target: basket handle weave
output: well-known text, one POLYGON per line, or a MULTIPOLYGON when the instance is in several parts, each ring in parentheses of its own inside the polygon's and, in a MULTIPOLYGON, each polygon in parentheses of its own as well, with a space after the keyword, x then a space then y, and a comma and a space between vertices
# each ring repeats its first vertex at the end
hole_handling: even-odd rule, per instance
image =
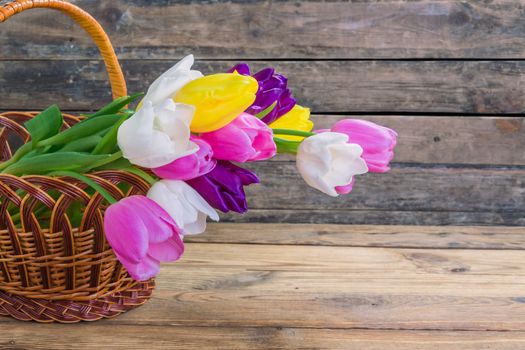
POLYGON ((108 74, 113 96, 115 98, 127 95, 127 90, 125 80, 119 63, 113 47, 107 35, 100 24, 90 15, 86 12, 78 7, 68 2, 60 0, 16 0, 3 6, 0 5, 0 23, 5 21, 12 16, 23 11, 34 8, 51 8, 62 12, 68 15, 88 33, 98 47, 105 64, 108 74))

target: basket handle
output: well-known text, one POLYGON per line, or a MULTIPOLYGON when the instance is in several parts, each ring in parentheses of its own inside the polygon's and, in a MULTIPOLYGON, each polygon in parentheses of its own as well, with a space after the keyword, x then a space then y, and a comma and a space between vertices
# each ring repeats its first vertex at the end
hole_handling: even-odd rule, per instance
POLYGON ((113 98, 116 98, 127 95, 127 90, 125 80, 119 63, 113 47, 107 35, 100 24, 88 13, 76 6, 68 2, 61 0, 16 0, 12 2, 0 7, 0 23, 5 21, 12 16, 23 11, 34 8, 51 8, 62 12, 66 14, 70 17, 86 31, 93 40, 99 49, 107 70, 112 91, 113 98))

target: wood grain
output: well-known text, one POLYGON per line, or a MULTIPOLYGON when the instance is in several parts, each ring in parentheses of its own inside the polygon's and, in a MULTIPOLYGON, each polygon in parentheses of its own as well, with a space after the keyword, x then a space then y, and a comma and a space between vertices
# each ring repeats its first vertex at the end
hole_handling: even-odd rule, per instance
POLYGON ((341 116, 318 115, 311 117, 317 128, 328 128, 338 120, 349 118, 364 119, 393 128, 399 135, 396 151, 395 161, 405 163, 440 164, 476 164, 525 165, 525 153, 518 150, 525 150, 525 119, 521 117, 496 117, 404 116, 341 116))
MULTIPOLYGON (((257 69, 272 65, 289 77, 291 86, 300 104, 311 107, 314 112, 328 113, 359 112, 388 112, 392 114, 403 112, 423 113, 520 113, 525 111, 525 61, 388 61, 291 61, 275 62, 261 61, 253 62, 253 66, 257 69)), ((36 61, 0 61, 0 109, 41 109, 59 101, 61 108, 73 110, 98 108, 111 99, 105 72, 99 61, 88 60, 64 61, 36 61)), ((126 60, 122 62, 130 91, 144 91, 153 80, 172 65, 180 57, 175 57, 171 60, 126 60)), ((225 71, 238 61, 205 61, 197 61, 196 68, 206 73, 225 71)))
POLYGON ((367 224, 402 225, 483 225, 492 226, 496 225, 525 226, 525 218, 522 210, 502 212, 451 211, 430 211, 408 210, 404 211, 388 210, 344 210, 332 209, 328 210, 318 209, 301 209, 299 205, 291 209, 250 209, 246 214, 240 215, 236 213, 221 215, 222 222, 244 223, 300 223, 323 224, 367 224))
MULTIPOLYGON (((525 306, 523 292, 525 285, 525 269, 522 264, 525 254, 523 250, 412 249, 255 245, 233 244, 187 243, 185 257, 177 263, 163 265, 155 297, 143 307, 107 322, 108 328, 118 329, 118 325, 160 326, 165 325, 227 327, 267 327, 424 330, 468 330, 472 331, 525 330, 525 306)), ((17 322, 7 318, 0 318, 2 324, 17 322)))
MULTIPOLYGON (((248 187, 250 211, 245 215, 223 214, 224 223, 210 224, 206 234, 186 238, 186 254, 180 262, 163 265, 154 297, 147 305, 115 319, 80 325, 38 325, 1 317, 0 348, 10 350, 81 349, 318 349, 397 350, 486 349, 515 350, 525 348, 525 156, 525 60, 525 5, 513 0, 471 1, 448 0, 280 1, 96 1, 75 0, 78 5, 93 13, 110 35, 119 54, 131 91, 143 91, 157 76, 185 54, 192 52, 199 58, 195 67, 206 74, 223 71, 245 58, 256 69, 271 65, 288 76, 296 98, 317 113, 312 117, 320 129, 352 115, 395 128, 401 135, 391 173, 360 176, 353 192, 347 197, 329 198, 308 187, 299 177, 289 156, 266 163, 248 165, 262 178, 262 185, 248 187), (491 226, 445 226, 441 225, 487 225, 491 226)), ((65 110, 94 110, 111 99, 105 72, 93 43, 66 16, 36 9, 0 25, 0 110, 36 110, 57 102, 65 110)))
MULTIPOLYGON (((171 58, 192 52, 203 58, 227 58, 238 57, 255 58, 316 59, 339 58, 522 58, 525 52, 524 25, 522 19, 525 14, 522 4, 512 0, 478 1, 439 1, 435 0, 393 1, 372 0, 355 2, 339 1, 322 2, 310 1, 176 1, 115 0, 110 2, 97 2, 82 0, 74 2, 94 15, 108 32, 121 57, 134 59, 171 58)), ((76 58, 93 57, 97 52, 87 37, 63 15, 43 11, 30 11, 2 25, 3 34, 0 39, 2 57, 13 59, 40 58, 76 58)))
POLYGON ((441 211, 517 211, 525 207, 525 169, 493 168, 449 168, 445 167, 395 166, 388 174, 378 174, 370 173, 357 177, 356 184, 350 195, 332 198, 310 187, 302 180, 293 163, 287 162, 262 162, 246 164, 246 166, 258 173, 262 180, 260 184, 247 187, 248 203, 252 209, 295 209, 299 203, 302 210, 315 209, 402 210, 441 211))
MULTIPOLYGON (((329 128, 339 120, 351 118, 371 121, 395 129, 399 134, 395 158, 396 163, 438 164, 449 165, 496 165, 521 166, 525 165, 525 152, 520 152, 515 150, 525 149, 525 118, 519 117, 504 116, 498 117, 420 116, 382 115, 312 115, 311 119, 315 122, 315 129, 329 128)), ((294 161, 294 157, 290 155, 279 155, 269 161, 294 161)), ((90 111, 69 111, 76 116, 90 111)))
POLYGON ((120 326, 116 329, 102 324, 68 325, 60 326, 62 331, 61 337, 56 337, 56 326, 27 324, 22 327, 17 324, 2 325, 4 332, 0 333, 0 347, 5 350, 47 350, 49 344, 53 344, 53 350, 70 350, 72 344, 87 350, 99 350, 102 343, 107 348, 166 350, 167 349, 210 349, 237 350, 306 349, 348 350, 405 350, 409 349, 428 350, 441 350, 445 347, 466 350, 493 349, 504 350, 521 350, 525 345, 525 335, 521 332, 443 332, 421 331, 386 331, 329 329, 267 328, 188 327, 176 325, 172 326, 120 326))
POLYGON ((422 248, 479 249, 525 249, 525 227, 506 227, 498 226, 488 227, 428 226, 365 225, 305 224, 245 224, 213 223, 208 225, 206 232, 201 235, 188 236, 184 242, 201 243, 233 243, 275 245, 303 245, 324 246, 373 247, 422 248))

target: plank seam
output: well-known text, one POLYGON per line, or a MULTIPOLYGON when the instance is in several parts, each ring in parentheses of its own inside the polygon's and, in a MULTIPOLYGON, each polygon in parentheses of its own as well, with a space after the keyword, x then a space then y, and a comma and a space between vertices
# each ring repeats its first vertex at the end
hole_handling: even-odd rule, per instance
POLYGON ((185 243, 198 244, 208 244, 231 245, 250 245, 273 246, 290 246, 307 247, 311 246, 320 247, 334 247, 359 248, 382 249, 415 250, 413 249, 422 250, 471 250, 494 251, 520 251, 525 250, 525 247, 503 247, 499 248, 493 247, 460 247, 456 246, 452 247, 433 247, 425 246, 393 245, 378 245, 374 244, 368 245, 334 244, 296 243, 270 243, 256 242, 242 241, 238 242, 230 241, 203 241, 186 239, 185 243))

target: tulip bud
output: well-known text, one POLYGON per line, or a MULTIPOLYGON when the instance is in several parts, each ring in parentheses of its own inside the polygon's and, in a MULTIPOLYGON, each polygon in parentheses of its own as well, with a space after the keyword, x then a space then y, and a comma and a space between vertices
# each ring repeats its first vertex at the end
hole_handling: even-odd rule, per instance
POLYGON ((255 99, 258 88, 257 80, 249 76, 245 76, 236 74, 223 73, 206 76, 192 81, 181 88, 174 98, 175 102, 183 103, 195 106, 196 108, 195 116, 191 124, 191 131, 195 133, 201 133, 213 131, 223 127, 229 123, 252 105, 255 99))
POLYGON ((160 269, 160 262, 174 261, 179 259, 184 251, 184 245, 179 235, 180 229, 168 213, 152 200, 144 196, 134 195, 123 199, 107 208, 104 217, 104 227, 107 240, 119 260, 127 270, 133 279, 141 281, 149 279, 157 275, 160 269))
POLYGON ((201 134, 201 138, 209 144, 213 149, 215 158, 225 160, 240 162, 263 160, 273 157, 276 153, 276 146, 273 140, 273 134, 271 129, 263 122, 259 119, 247 113, 242 113, 229 124, 217 130, 207 133, 201 134))
POLYGON ((190 141, 190 131, 189 127, 194 113, 194 106, 176 103, 169 99, 155 106, 148 101, 130 118, 123 123, 118 130, 117 140, 124 157, 132 163, 143 167, 154 168, 162 166, 172 162, 177 159, 188 155, 197 152, 198 146, 190 141))
POLYGON ((191 187, 183 181, 173 180, 162 180, 155 183, 148 192, 147 197, 153 200, 166 210, 181 229, 183 234, 198 234, 204 232, 206 227, 206 219, 208 216, 215 221, 219 220, 217 212, 191 187))
MULTIPOLYGON (((331 196, 338 196, 337 188, 343 186, 349 186, 353 181, 353 176, 366 173, 368 170, 366 163, 361 157, 363 150, 358 144, 348 144, 348 136, 344 134, 332 132, 325 132, 306 138, 300 145, 298 149, 296 164, 299 172, 307 184, 331 196)), ((348 188, 339 188, 343 191, 348 188)))

